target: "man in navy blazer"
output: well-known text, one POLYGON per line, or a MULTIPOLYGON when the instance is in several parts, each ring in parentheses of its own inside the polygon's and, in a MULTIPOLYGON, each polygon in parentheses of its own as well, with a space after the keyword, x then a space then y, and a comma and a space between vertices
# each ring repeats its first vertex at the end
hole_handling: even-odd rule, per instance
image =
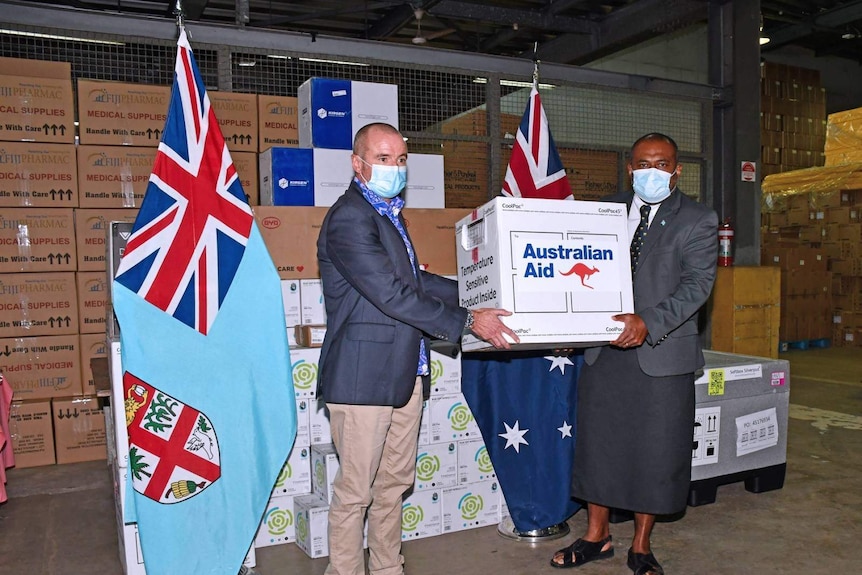
POLYGON ((628 205, 635 313, 613 316, 624 326, 618 338, 606 346, 587 349, 578 387, 577 432, 571 494, 588 505, 587 534, 553 556, 551 563, 555 568, 578 567, 590 561, 612 557, 614 553, 609 527, 610 508, 634 511, 634 535, 626 563, 635 575, 663 575, 663 570, 651 550, 650 538, 656 515, 669 515, 685 510, 691 475, 691 441, 695 410, 694 373, 705 364, 698 335, 697 314, 710 295, 716 274, 718 220, 715 211, 683 194, 676 186, 681 169, 676 143, 666 135, 652 133, 639 138, 632 147, 629 171, 634 191, 603 198, 628 205))
POLYGON ((401 134, 389 124, 376 123, 365 126, 356 135, 351 159, 355 177, 347 190, 327 212, 318 240, 318 258, 327 315, 327 331, 321 352, 318 391, 330 411, 331 433, 341 466, 334 481, 329 514, 329 562, 326 575, 364 575, 363 522, 368 521, 369 572, 373 575, 402 575, 404 558, 400 553, 402 496, 413 485, 423 396, 429 394, 429 336, 456 343, 467 329, 501 349, 510 348, 504 334, 517 343, 518 338, 499 318, 511 312, 495 309, 468 310, 458 306, 457 282, 422 271, 401 214, 403 202, 399 195, 406 185, 407 147, 401 134))

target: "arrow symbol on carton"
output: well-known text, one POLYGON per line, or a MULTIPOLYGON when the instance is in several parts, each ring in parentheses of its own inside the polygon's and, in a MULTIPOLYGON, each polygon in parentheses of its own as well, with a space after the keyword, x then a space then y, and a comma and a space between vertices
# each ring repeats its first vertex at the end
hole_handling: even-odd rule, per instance
POLYGON ((7 344, 4 351, 0 351, 0 355, 9 356, 13 353, 12 352, 7 344))
POLYGON ((78 412, 77 408, 75 408, 72 416, 76 418, 80 416, 79 412, 78 412))

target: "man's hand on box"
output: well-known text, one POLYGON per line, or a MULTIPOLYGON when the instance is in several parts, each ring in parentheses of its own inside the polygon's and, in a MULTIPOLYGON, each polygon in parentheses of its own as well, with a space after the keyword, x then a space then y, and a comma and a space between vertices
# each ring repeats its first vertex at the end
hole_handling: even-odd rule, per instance
POLYGON ((518 336, 501 321, 500 316, 511 316, 512 313, 506 310, 490 308, 472 309, 474 321, 471 331, 479 338, 489 342, 499 349, 510 349, 510 345, 503 334, 507 335, 516 343, 520 342, 518 336))
POLYGON ((648 333, 648 329, 640 316, 636 314, 620 314, 614 315, 611 319, 624 323, 624 328, 617 339, 610 342, 610 345, 626 349, 639 346, 643 343, 648 333))

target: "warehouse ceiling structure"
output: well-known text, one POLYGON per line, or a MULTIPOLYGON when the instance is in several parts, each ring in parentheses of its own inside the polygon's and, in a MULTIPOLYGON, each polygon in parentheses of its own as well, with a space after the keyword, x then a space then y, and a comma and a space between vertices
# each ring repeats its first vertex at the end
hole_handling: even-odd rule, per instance
MULTIPOLYGON (((372 40, 504 56, 531 57, 537 44, 539 59, 548 62, 582 65, 659 35, 673 32, 707 20, 710 4, 725 4, 729 0, 493 0, 319 0, 311 1, 259 0, 180 0, 187 22, 230 24, 250 29, 280 30, 335 37, 372 40)), ((760 48, 765 53, 789 45, 805 47, 817 56, 834 56, 862 62, 862 0, 761 0, 762 36, 771 40, 760 48)), ((71 9, 160 18, 174 18, 177 0, 42 0, 15 2, 22 5, 61 6, 71 9)))

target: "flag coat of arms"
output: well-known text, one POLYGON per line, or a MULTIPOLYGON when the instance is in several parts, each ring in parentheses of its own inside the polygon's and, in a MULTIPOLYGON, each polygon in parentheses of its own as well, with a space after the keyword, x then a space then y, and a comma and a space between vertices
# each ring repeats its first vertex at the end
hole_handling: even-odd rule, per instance
MULTIPOLYGON (((549 351, 540 353, 467 353, 462 358, 462 391, 476 419, 501 486, 515 529, 521 533, 549 528, 563 522, 581 507, 570 498, 571 469, 574 459, 574 439, 576 431, 577 380, 583 360, 581 352, 568 358, 551 356, 549 351)), ((502 192, 507 196, 557 199, 573 199, 570 186, 549 128, 539 93, 533 85, 514 144, 502 192)))
POLYGON ((273 486, 296 437, 296 410, 279 277, 253 218, 184 31, 179 37, 173 90, 166 123, 147 190, 113 283, 114 309, 120 324, 123 372, 124 405, 129 436, 129 479, 134 492, 128 506, 137 522, 147 574, 237 574, 253 539, 273 486))

